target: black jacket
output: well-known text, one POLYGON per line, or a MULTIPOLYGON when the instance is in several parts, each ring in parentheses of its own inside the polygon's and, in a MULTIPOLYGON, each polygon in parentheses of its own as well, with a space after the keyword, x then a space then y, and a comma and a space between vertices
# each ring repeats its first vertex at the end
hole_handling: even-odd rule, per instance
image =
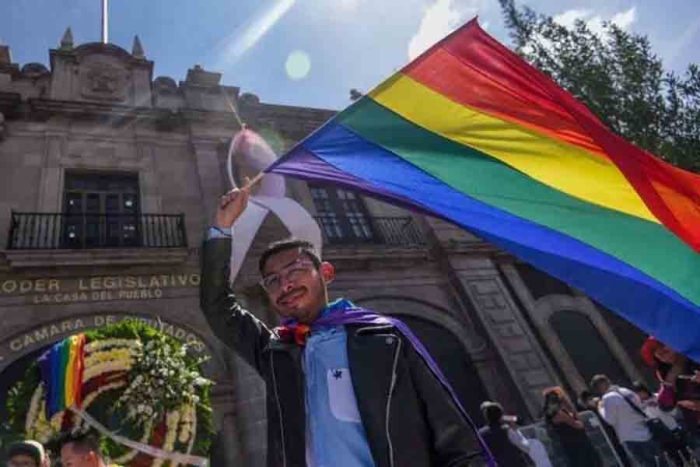
POLYGON ((479 432, 488 446, 499 466, 516 467, 528 467, 534 464, 527 460, 527 455, 524 453, 510 441, 508 434, 508 430, 507 426, 497 426, 486 426, 481 428, 479 432))
MULTIPOLYGON (((346 325, 349 364, 361 419, 366 432, 370 449, 377 467, 467 466, 478 450, 473 433, 444 389, 409 342, 392 326, 346 325)), ((276 333, 238 304, 228 284, 231 241, 227 239, 213 239, 205 242, 202 249, 202 277, 200 295, 201 307, 212 329, 218 338, 256 369, 265 381, 267 389, 268 441, 268 465, 272 467, 300 467, 306 465, 305 433, 306 429, 305 386, 301 363, 302 347, 282 342, 276 333)))

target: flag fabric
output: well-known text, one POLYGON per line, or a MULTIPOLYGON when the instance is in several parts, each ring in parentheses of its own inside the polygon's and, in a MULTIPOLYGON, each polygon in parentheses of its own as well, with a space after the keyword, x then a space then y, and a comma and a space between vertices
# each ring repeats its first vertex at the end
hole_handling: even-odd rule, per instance
POLYGON ((453 222, 538 268, 570 284, 672 347, 700 361, 700 177, 669 165, 610 132, 583 104, 482 30, 475 19, 447 37, 334 118, 265 170, 310 181, 334 183, 453 222))
POLYGON ((55 344, 39 357, 38 361, 42 382, 46 392, 46 414, 48 421, 54 415, 71 407, 80 407, 82 403, 81 391, 86 339, 84 334, 78 334, 64 339, 55 344))

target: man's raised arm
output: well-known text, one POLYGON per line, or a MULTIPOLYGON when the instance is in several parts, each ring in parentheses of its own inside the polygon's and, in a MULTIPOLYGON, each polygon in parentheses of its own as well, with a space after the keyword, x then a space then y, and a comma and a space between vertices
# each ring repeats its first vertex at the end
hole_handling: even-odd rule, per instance
POLYGON ((259 371, 261 367, 261 353, 269 341, 272 333, 263 322, 241 307, 233 293, 229 279, 231 250, 230 228, 247 207, 248 191, 244 190, 233 190, 222 197, 219 202, 213 226, 202 246, 201 257, 200 306, 213 332, 218 338, 259 371))

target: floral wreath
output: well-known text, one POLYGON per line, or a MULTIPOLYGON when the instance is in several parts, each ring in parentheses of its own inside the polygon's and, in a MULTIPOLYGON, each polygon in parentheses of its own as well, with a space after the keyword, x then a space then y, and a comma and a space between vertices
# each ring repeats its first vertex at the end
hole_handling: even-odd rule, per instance
POLYGON ((208 456, 212 434, 210 391, 212 382, 201 375, 199 368, 204 361, 189 354, 188 347, 163 332, 138 322, 126 320, 119 323, 67 338, 51 347, 27 371, 24 378, 9 391, 7 402, 11 430, 16 435, 46 444, 64 432, 84 432, 97 427, 109 430, 101 440, 102 453, 112 462, 130 467, 157 467, 182 465, 178 461, 146 454, 151 451, 163 451, 180 455, 208 456), (128 446, 114 440, 129 439, 128 446), (134 443, 151 449, 134 449, 134 443))

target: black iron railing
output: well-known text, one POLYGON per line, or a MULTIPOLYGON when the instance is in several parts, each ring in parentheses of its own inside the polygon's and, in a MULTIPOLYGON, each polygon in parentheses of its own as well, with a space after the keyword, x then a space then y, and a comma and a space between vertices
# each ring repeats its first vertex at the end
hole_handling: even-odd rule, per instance
POLYGON ((314 217, 321 227, 325 244, 334 245, 352 245, 371 244, 412 247, 423 247, 426 242, 422 233, 411 217, 364 217, 360 218, 342 217, 331 215, 314 217))
POLYGON ((102 248, 169 248, 186 247, 187 243, 184 214, 153 214, 67 213, 38 213, 12 212, 8 242, 8 249, 79 249, 102 248))

